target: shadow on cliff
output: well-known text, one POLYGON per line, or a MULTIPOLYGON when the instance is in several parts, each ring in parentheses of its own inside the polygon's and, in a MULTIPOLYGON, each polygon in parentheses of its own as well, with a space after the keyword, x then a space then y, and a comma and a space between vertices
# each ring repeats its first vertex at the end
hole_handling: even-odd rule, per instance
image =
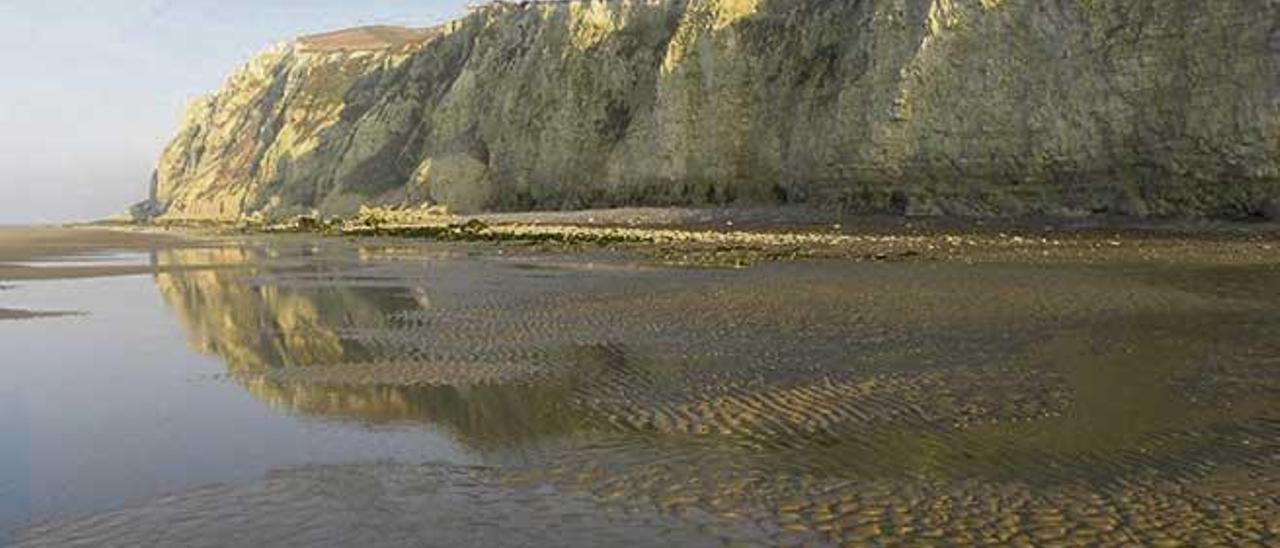
POLYGON ((1211 6, 1193 2, 1123 2, 1093 6, 1058 2, 1005 2, 990 7, 976 3, 762 0, 753 11, 722 27, 701 33, 659 84, 666 89, 697 89, 684 95, 688 132, 671 153, 675 163, 689 166, 680 185, 696 187, 679 195, 685 201, 725 202, 740 198, 806 202, 848 210, 933 215, 1039 215, 1115 214, 1136 216, 1203 215, 1238 219, 1270 216, 1280 202, 1280 185, 1268 137, 1272 121, 1249 111, 1269 102, 1259 69, 1247 56, 1232 54, 1267 42, 1265 25, 1233 24, 1253 20, 1245 2, 1211 6), (1206 41, 1238 44, 1226 50, 1199 46, 1206 41))
MULTIPOLYGON (((434 91, 415 89, 408 76, 409 66, 381 66, 358 78, 340 97, 341 110, 335 123, 327 127, 312 128, 316 145, 301 155, 284 157, 254 202, 246 204, 246 211, 275 210, 288 214, 323 208, 334 201, 340 213, 351 213, 362 203, 373 202, 390 191, 403 188, 416 166, 416 155, 422 144, 419 110, 411 111, 378 139, 371 140, 363 136, 371 122, 366 117, 378 115, 386 102, 392 98, 402 98, 434 91), (366 150, 370 141, 378 146, 373 150, 366 150)), ((461 66, 461 56, 455 54, 442 70, 453 74, 438 74, 429 81, 451 82, 461 66)), ((277 117, 263 134, 260 150, 264 154, 285 122, 277 117)), ((260 166, 260 158, 253 165, 260 166)))

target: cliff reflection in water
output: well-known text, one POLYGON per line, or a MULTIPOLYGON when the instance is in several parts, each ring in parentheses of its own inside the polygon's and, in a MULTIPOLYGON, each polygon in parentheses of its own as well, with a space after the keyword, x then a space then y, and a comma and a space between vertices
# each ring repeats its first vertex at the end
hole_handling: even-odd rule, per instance
MULTIPOLYGON (((513 379, 462 374, 460 378, 447 378, 449 370, 485 369, 485 364, 447 349, 435 356, 408 356, 414 364, 406 366, 406 349, 388 345, 369 333, 395 332, 394 317, 431 307, 428 291, 398 276, 383 277, 358 269, 362 259, 359 248, 326 249, 320 257, 308 246, 293 248, 255 247, 164 250, 157 255, 158 267, 213 266, 205 269, 162 268, 156 279, 157 288, 179 319, 194 350, 223 359, 229 377, 255 397, 285 412, 371 423, 426 422, 442 426, 473 449, 504 447, 570 431, 577 421, 563 407, 571 390, 567 377, 532 383, 513 379), (405 380, 397 371, 420 369, 420 375, 405 380), (344 373, 340 379, 332 378, 335 371, 344 373), (435 372, 440 378, 422 377, 435 372)), ((609 359, 607 352, 585 347, 558 352, 558 358, 584 361, 609 359)))
MULTIPOLYGON (((165 251, 160 266, 212 264, 218 269, 177 269, 158 275, 157 284, 200 350, 226 360, 229 375, 256 397, 286 412, 373 423, 424 422, 440 426, 477 452, 522 449, 561 438, 642 445, 669 442, 664 459, 678 453, 705 459, 708 450, 770 470, 804 468, 851 477, 925 477, 1077 480, 1124 477, 1148 469, 1195 475, 1214 462, 1253 463, 1260 454, 1221 449, 1256 446, 1254 436, 1271 436, 1275 385, 1257 357, 1274 355, 1275 317, 1255 302, 1213 292, 1188 291, 1162 271, 989 265, 776 265, 740 271, 643 268, 620 261, 591 264, 589 258, 432 256, 423 249, 391 250, 321 242, 303 246, 165 251), (1247 392, 1231 381, 1244 376, 1252 379, 1247 392)), ((1274 278, 1231 271, 1250 288, 1271 288, 1274 278)))
POLYGON ((157 287, 183 324, 193 347, 201 352, 223 358, 230 372, 262 372, 273 368, 339 362, 359 354, 361 349, 338 338, 336 330, 343 318, 377 319, 379 303, 389 302, 385 291, 341 287, 299 288, 254 283, 254 277, 268 272, 272 260, 264 249, 232 248, 166 250, 158 253, 157 262, 160 267, 178 267, 194 265, 214 265, 223 268, 163 272, 156 275, 157 287), (325 314, 340 311, 338 319, 325 314))

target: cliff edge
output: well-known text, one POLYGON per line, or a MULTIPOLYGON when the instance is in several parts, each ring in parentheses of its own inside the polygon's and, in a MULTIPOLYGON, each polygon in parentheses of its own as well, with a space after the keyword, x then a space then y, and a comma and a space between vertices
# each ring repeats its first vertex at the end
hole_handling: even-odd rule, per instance
POLYGON ((1080 215, 1257 217, 1280 214, 1280 2, 1249 0, 616 0, 610 1, 494 3, 436 29, 369 27, 303 38, 262 53, 234 74, 220 91, 195 102, 157 166, 150 199, 135 211, 160 220, 226 220, 350 214, 363 205, 444 205, 456 212, 715 203, 805 203, 842 209, 952 215, 1080 215))

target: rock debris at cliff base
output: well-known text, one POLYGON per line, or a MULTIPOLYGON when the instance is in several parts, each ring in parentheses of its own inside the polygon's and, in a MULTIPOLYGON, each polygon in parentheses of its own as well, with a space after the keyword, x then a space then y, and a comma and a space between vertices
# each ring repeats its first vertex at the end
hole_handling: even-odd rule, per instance
POLYGON ((463 216, 424 214, 418 210, 364 209, 355 217, 322 219, 303 217, 276 224, 219 223, 187 226, 216 233, 314 234, 335 237, 386 238, 560 252, 607 251, 646 257, 670 265, 741 267, 757 263, 811 259, 846 259, 866 261, 933 261, 1069 263, 1082 262, 1106 264, 1112 261, 1179 262, 1190 260, 1213 263, 1271 264, 1280 253, 1276 240, 1277 224, 1257 223, 1127 221, 1122 219, 1012 219, 977 221, 953 219, 905 219, 897 217, 840 215, 801 207, 761 208, 632 208, 567 212, 494 213, 463 216))

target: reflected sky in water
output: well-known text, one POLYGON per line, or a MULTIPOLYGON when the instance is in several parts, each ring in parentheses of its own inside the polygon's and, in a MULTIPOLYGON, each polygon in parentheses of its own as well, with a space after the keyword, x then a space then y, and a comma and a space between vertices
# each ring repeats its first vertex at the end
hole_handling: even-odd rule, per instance
POLYGON ((0 348, 5 349, 0 386, 0 523, 9 526, 30 519, 42 520, 109 508, 126 501, 216 482, 249 480, 284 465, 388 459, 470 463, 467 452, 430 425, 332 423, 261 400, 227 377, 228 357, 188 343, 191 337, 162 298, 152 275, 84 280, 30 282, 5 293, 6 304, 83 311, 85 315, 0 324, 0 348))

